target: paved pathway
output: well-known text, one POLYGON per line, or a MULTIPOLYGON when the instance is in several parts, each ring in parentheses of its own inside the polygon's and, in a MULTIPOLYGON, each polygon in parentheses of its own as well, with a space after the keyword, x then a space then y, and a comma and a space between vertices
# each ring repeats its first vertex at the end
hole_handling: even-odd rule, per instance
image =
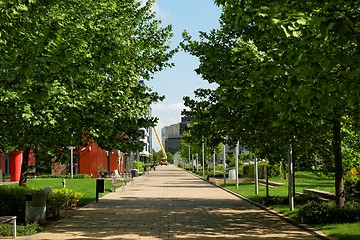
POLYGON ((249 203, 174 166, 163 166, 147 175, 138 177, 124 189, 108 194, 100 199, 98 203, 91 203, 76 211, 70 217, 62 219, 49 227, 42 233, 29 237, 19 237, 19 239, 43 240, 52 239, 165 239, 239 239, 250 240, 262 239, 266 240, 281 239, 305 239, 309 240, 319 239, 312 234, 288 223, 280 218, 249 203))

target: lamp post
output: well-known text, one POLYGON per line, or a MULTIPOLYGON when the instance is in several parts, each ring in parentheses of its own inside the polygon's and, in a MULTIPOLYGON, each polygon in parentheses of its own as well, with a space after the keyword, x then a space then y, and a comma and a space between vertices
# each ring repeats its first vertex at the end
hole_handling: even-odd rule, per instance
POLYGON ((205 164, 204 149, 204 137, 202 137, 202 169, 204 179, 205 177, 205 168, 204 170, 205 164))
POLYGON ((215 178, 216 173, 216 169, 214 168, 216 168, 215 157, 215 151, 214 149, 213 156, 213 174, 215 178))
POLYGON ((239 185, 239 180, 238 175, 239 171, 238 164, 239 160, 238 162, 239 154, 239 141, 237 141, 235 152, 236 157, 235 162, 235 167, 236 171, 235 169, 236 175, 236 189, 238 189, 239 185))
POLYGON ((258 195, 258 186, 259 182, 258 175, 258 162, 256 156, 254 162, 254 166, 255 182, 255 194, 258 195))
POLYGON ((71 175, 71 179, 73 179, 73 173, 74 175, 73 171, 73 167, 74 153, 73 155, 74 151, 73 152, 74 148, 75 147, 71 146, 70 149, 71 156, 69 157, 71 158, 70 161, 71 162, 70 165, 71 171, 70 169, 71 175))
POLYGON ((224 174, 224 185, 226 185, 226 166, 227 168, 226 163, 226 146, 224 142, 223 151, 223 160, 224 174))

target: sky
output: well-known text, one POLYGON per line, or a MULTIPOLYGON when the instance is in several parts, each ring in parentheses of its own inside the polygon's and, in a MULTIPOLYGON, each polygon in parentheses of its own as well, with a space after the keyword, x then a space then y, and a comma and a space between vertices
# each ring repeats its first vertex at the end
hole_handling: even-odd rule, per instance
MULTIPOLYGON (((199 62, 197 58, 180 50, 171 60, 175 65, 175 67, 169 68, 161 72, 154 74, 153 79, 146 83, 154 91, 165 96, 165 100, 161 102, 152 105, 152 116, 160 118, 159 119, 156 129, 161 138, 161 128, 181 122, 181 112, 185 107, 183 101, 183 96, 189 96, 194 99, 194 90, 201 88, 215 88, 195 73, 195 69, 199 66, 199 62)), ((219 28, 219 18, 222 10, 214 4, 213 0, 156 0, 153 9, 156 13, 157 18, 161 18, 163 26, 172 25, 174 37, 171 40, 171 47, 174 48, 182 41, 182 33, 185 29, 195 40, 199 39, 199 31, 209 32, 210 30, 219 28)), ((155 136, 152 137, 153 147, 156 151, 160 150, 158 142, 155 136)))

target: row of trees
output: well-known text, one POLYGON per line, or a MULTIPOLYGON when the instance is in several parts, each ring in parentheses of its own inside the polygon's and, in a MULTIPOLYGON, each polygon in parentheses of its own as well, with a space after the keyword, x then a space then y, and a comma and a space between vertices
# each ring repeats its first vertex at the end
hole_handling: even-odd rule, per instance
POLYGON ((360 107, 359 103, 360 75, 360 6, 358 1, 337 1, 333 0, 315 1, 250 1, 214 0, 222 7, 221 28, 208 33, 200 32, 200 41, 194 41, 185 31, 182 46, 184 50, 199 58, 200 64, 196 70, 206 81, 219 85, 215 90, 199 89, 195 92, 197 99, 184 98, 185 104, 190 110, 183 113, 193 119, 188 142, 199 145, 203 136, 209 146, 215 147, 227 137, 227 141, 233 144, 237 141, 260 156, 272 162, 284 160, 289 144, 295 148, 297 159, 303 165, 312 165, 315 159, 331 163, 335 172, 335 187, 338 207, 344 206, 343 163, 346 169, 359 166, 359 127, 360 107))
POLYGON ((97 1, 85 0, 57 1, 35 0, 1 1, 0 9, 0 149, 7 152, 25 150, 20 185, 26 184, 27 160, 30 148, 46 150, 53 153, 62 147, 86 145, 90 141, 94 141, 102 148, 109 151, 120 149, 125 152, 137 149, 142 146, 138 139, 141 134, 140 128, 154 126, 157 118, 146 117, 150 104, 164 98, 139 82, 151 79, 152 74, 172 65, 169 61, 176 51, 170 49, 168 41, 172 35, 170 26, 160 28, 160 20, 156 20, 151 8, 153 0, 147 1, 146 6, 135 0, 101 0, 97 1))

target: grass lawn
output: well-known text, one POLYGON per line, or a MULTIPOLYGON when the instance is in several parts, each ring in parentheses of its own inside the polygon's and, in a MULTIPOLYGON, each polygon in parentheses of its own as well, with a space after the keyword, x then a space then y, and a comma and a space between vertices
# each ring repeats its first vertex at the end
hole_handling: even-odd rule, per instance
MULTIPOLYGON (((297 172, 295 175, 295 188, 296 192, 302 192, 302 190, 308 188, 321 190, 331 192, 335 192, 335 187, 334 178, 322 175, 317 175, 310 172, 297 172)), ((337 224, 321 225, 313 226, 328 235, 343 240, 351 240, 360 239, 360 223, 354 223, 352 224, 337 224)), ((237 190, 235 185, 226 185, 226 188, 256 202, 262 203, 266 196, 266 187, 263 185, 259 185, 259 194, 255 195, 255 190, 254 183, 239 183, 239 187, 237 190)), ((269 187, 269 196, 288 196, 287 179, 278 178, 270 178, 269 181, 285 183, 285 186, 269 187)), ((288 205, 273 205, 269 207, 278 212, 286 215, 292 218, 296 221, 298 221, 298 210, 300 206, 295 206, 295 211, 290 211, 288 205)))
MULTIPOLYGON (((83 195, 78 204, 78 206, 82 206, 86 204, 96 200, 96 179, 66 179, 66 188, 74 190, 83 194, 83 195)), ((56 188, 62 188, 62 178, 45 178, 43 179, 39 178, 37 179, 28 179, 27 186, 33 188, 37 189, 49 187, 56 188)), ((99 196, 100 197, 112 191, 112 183, 111 179, 105 179, 105 193, 100 193, 99 196)))

